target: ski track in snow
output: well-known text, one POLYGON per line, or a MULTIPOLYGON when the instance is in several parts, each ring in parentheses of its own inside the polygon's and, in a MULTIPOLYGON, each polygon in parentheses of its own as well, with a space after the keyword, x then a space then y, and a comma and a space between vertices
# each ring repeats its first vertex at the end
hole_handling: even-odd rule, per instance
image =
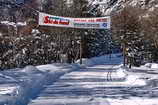
POLYGON ((131 70, 127 70, 129 75, 125 82, 116 82, 112 83, 111 81, 114 81, 125 76, 123 70, 127 68, 123 68, 120 64, 122 60, 116 55, 112 55, 112 60, 107 56, 100 57, 96 57, 89 60, 84 59, 84 65, 80 66, 76 64, 71 65, 65 64, 53 64, 37 66, 37 67, 32 66, 28 66, 21 70, 20 69, 6 70, 0 73, 0 105, 128 105, 144 105, 158 105, 158 75, 157 68, 151 69, 148 67, 135 68, 131 70), (148 80, 147 86, 140 86, 145 84, 144 80, 148 80), (141 76, 141 79, 137 78, 141 76), (118 70, 120 72, 115 72, 118 70))
MULTIPOLYGON (((117 84, 113 83, 115 84, 110 83, 110 84, 106 83, 107 77, 106 78, 107 72, 108 72, 112 70, 116 70, 117 66, 111 65, 97 65, 99 66, 87 67, 87 68, 76 71, 66 74, 60 78, 57 82, 48 86, 46 86, 45 90, 40 93, 36 99, 31 101, 32 102, 28 104, 31 105, 127 105, 128 102, 128 105, 158 105, 158 97, 158 91, 152 91, 150 88, 153 86, 146 86, 138 87, 133 86, 135 87, 130 86, 133 84, 126 84, 122 85, 118 84, 115 86, 113 86, 117 84), (108 85, 112 86, 113 87, 108 87, 108 85)), ((140 73, 141 74, 136 74, 143 77, 144 74, 140 73)))

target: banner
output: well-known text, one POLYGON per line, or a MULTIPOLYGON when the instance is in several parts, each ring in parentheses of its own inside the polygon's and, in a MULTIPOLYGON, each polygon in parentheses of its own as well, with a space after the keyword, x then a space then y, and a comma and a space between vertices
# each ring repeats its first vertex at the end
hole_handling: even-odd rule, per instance
POLYGON ((43 13, 39 13, 39 25, 44 26, 48 26, 63 27, 76 28, 91 29, 110 29, 110 16, 98 18, 71 18, 65 17, 55 16, 43 13))
POLYGON ((73 26, 72 22, 72 19, 70 18, 61 17, 57 16, 50 15, 43 13, 39 13, 39 25, 48 26, 64 27, 73 27, 72 24, 73 26))
POLYGON ((110 17, 102 17, 100 18, 74 18, 73 21, 73 26, 74 28, 78 28, 93 29, 110 29, 110 17))

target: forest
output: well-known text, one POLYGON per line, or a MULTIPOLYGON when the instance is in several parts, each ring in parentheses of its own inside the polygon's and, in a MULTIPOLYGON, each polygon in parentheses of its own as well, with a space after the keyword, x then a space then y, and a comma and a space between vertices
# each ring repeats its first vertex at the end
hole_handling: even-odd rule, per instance
POLYGON ((107 54, 118 53, 123 52, 124 60, 127 63, 138 66, 142 63, 147 62, 157 62, 158 58, 158 19, 157 21, 158 13, 158 8, 154 8, 152 11, 148 11, 145 9, 138 6, 135 7, 128 5, 116 11, 114 11, 109 14, 111 17, 111 30, 84 29, 62 28, 54 27, 38 26, 38 11, 53 15, 60 16, 77 18, 88 17, 103 17, 104 15, 102 8, 99 8, 99 4, 93 5, 86 0, 44 0, 45 1, 37 0, 29 0, 23 3, 17 3, 16 0, 0 0, 0 69, 6 69, 18 67, 23 67, 27 65, 37 65, 62 62, 73 63, 81 57, 84 58, 89 58, 103 55, 107 54))

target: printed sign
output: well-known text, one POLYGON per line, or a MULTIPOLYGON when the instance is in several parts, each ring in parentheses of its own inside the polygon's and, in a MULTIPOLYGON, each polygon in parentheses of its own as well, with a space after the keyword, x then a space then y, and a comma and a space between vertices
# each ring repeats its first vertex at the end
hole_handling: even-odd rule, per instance
POLYGON ((110 17, 102 17, 100 18, 74 18, 74 28, 85 28, 100 29, 110 29, 110 17))
POLYGON ((98 18, 73 18, 63 17, 50 15, 43 13, 39 13, 39 25, 48 26, 64 27, 75 28, 93 29, 110 29, 110 16, 98 18))
POLYGON ((43 13, 39 13, 39 25, 48 26, 64 27, 72 27, 72 23, 69 22, 71 22, 71 18, 68 18, 56 16, 50 15, 43 13))

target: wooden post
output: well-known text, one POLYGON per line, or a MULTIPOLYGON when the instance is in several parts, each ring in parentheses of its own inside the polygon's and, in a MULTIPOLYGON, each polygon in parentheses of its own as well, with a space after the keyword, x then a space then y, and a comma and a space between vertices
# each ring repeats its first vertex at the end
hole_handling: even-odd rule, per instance
POLYGON ((125 68, 126 64, 126 46, 124 42, 123 44, 123 65, 125 68))
MULTIPOLYGON (((83 51, 82 50, 84 49, 82 48, 82 39, 83 37, 82 37, 82 34, 80 35, 80 64, 82 64, 82 53, 83 51)), ((80 32, 81 33, 81 32, 80 32)))

